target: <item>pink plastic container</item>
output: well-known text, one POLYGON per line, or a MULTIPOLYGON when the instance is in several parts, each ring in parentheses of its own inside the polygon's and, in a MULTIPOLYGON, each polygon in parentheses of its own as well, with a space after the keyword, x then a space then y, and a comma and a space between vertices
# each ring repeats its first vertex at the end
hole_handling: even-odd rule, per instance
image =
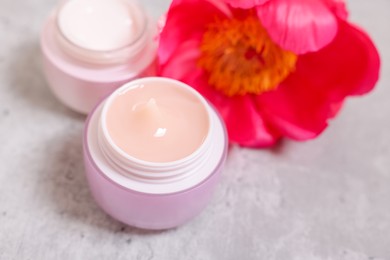
POLYGON ((137 15, 142 18, 142 29, 134 41, 122 48, 112 50, 98 51, 84 48, 74 43, 64 35, 58 23, 58 14, 63 6, 69 1, 63 1, 47 20, 41 34, 41 47, 43 55, 43 71, 50 87, 57 98, 63 103, 75 111, 86 114, 92 110, 98 102, 124 83, 136 78, 155 75, 155 66, 156 48, 157 44, 155 37, 157 28, 143 12, 142 9, 131 0, 125 0, 133 9, 137 10, 137 15))
MULTIPOLYGON (((217 113, 200 95, 196 93, 207 109, 209 117, 210 127, 207 137, 202 145, 192 154, 184 159, 168 163, 152 163, 139 160, 135 163, 122 157, 117 160, 112 160, 111 147, 107 148, 102 136, 101 131, 105 107, 108 103, 106 99, 91 112, 86 123, 83 143, 85 168, 88 182, 94 198, 100 207, 114 218, 128 225, 146 229, 166 229, 178 226, 188 221, 200 213, 206 206, 212 197, 213 192, 220 178, 220 174, 227 155, 227 136, 223 122, 217 113), (122 168, 122 164, 129 165, 134 168, 122 168), (173 177, 172 172, 182 172, 173 177)), ((132 85, 146 82, 169 82, 187 89, 195 94, 195 90, 183 83, 174 80, 162 78, 144 78, 126 84, 116 91, 122 91, 132 85)))

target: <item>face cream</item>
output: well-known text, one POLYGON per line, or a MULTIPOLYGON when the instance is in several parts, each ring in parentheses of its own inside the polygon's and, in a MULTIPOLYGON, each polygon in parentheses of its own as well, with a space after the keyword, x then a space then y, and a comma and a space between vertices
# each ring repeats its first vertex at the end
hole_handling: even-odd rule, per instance
POLYGON ((87 178, 93 195, 98 204, 111 216, 129 225, 149 229, 163 229, 170 228, 183 224, 198 214, 207 204, 218 181, 221 170, 226 157, 227 139, 223 123, 216 112, 200 94, 186 84, 171 79, 161 78, 144 78, 127 83, 115 91, 92 112, 87 120, 84 137, 84 159, 87 178))
POLYGON ((143 18, 135 8, 124 1, 90 0, 74 0, 65 3, 59 11, 57 21, 59 27, 65 37, 76 45, 88 50, 101 51, 109 51, 123 48, 132 43, 140 34, 142 30, 143 18))
POLYGON ((156 86, 151 83, 135 85, 131 88, 128 88, 121 92, 116 92, 113 96, 109 98, 107 108, 104 112, 105 121, 103 122, 107 129, 107 135, 115 145, 129 155, 142 160, 157 162, 166 162, 175 161, 188 156, 198 149, 204 141, 209 131, 209 120, 205 104, 197 96, 180 86, 175 85, 170 82, 161 81, 156 83, 156 86))
POLYGON ((78 112, 87 113, 103 98, 125 82, 143 76, 154 75, 155 69, 156 42, 154 38, 156 29, 142 9, 135 1, 129 0, 70 0, 62 2, 47 20, 41 35, 41 45, 43 56, 44 73, 53 92, 62 102, 78 112))

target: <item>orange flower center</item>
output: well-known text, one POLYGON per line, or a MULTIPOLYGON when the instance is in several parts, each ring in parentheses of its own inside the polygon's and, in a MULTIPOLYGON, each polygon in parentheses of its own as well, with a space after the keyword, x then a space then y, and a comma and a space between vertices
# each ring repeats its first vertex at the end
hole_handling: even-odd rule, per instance
POLYGON ((235 19, 230 19, 218 20, 208 25, 207 29, 203 36, 200 48, 201 54, 197 64, 209 74, 209 84, 228 96, 251 94, 260 94, 275 89, 295 68, 297 57, 294 53, 281 49, 277 44, 272 41, 267 32, 255 15, 250 15, 243 20, 235 19))

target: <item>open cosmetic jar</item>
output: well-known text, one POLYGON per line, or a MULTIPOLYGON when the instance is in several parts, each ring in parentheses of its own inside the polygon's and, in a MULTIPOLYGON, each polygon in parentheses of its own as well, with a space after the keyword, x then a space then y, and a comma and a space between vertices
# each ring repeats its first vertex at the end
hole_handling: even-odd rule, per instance
POLYGON ((134 0, 67 0, 60 3, 58 7, 48 18, 41 33, 41 47, 43 55, 43 70, 50 87, 59 100, 75 111, 86 114, 102 99, 124 83, 140 77, 155 75, 155 64, 157 43, 155 38, 157 27, 134 0))
POLYGON ((227 154, 227 137, 223 122, 215 110, 196 90, 181 82, 171 79, 156 77, 150 77, 131 81, 116 90, 90 113, 86 123, 84 135, 84 161, 88 183, 95 199, 102 209, 117 220, 132 226, 147 229, 165 229, 178 226, 188 221, 200 213, 210 200, 219 178, 227 154))

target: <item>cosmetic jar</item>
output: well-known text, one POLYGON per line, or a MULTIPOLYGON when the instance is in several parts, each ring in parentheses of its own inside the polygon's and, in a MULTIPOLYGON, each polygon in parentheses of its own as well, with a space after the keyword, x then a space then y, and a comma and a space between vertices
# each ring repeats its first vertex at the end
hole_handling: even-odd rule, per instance
POLYGON ((99 206, 112 217, 124 223, 138 228, 159 230, 176 227, 188 221, 200 213, 207 205, 220 178, 220 174, 226 158, 227 150, 227 136, 223 122, 214 108, 195 90, 186 84, 172 79, 156 77, 147 77, 129 82, 120 87, 104 100, 89 114, 85 127, 83 144, 86 175, 93 196, 99 206))
POLYGON ((41 48, 43 56, 43 71, 49 85, 57 98, 73 110, 85 114, 89 113, 98 102, 124 83, 137 78, 147 76, 154 76, 156 69, 156 53, 157 43, 156 36, 157 26, 134 0, 69 0, 61 2, 48 18, 41 33, 41 48))

